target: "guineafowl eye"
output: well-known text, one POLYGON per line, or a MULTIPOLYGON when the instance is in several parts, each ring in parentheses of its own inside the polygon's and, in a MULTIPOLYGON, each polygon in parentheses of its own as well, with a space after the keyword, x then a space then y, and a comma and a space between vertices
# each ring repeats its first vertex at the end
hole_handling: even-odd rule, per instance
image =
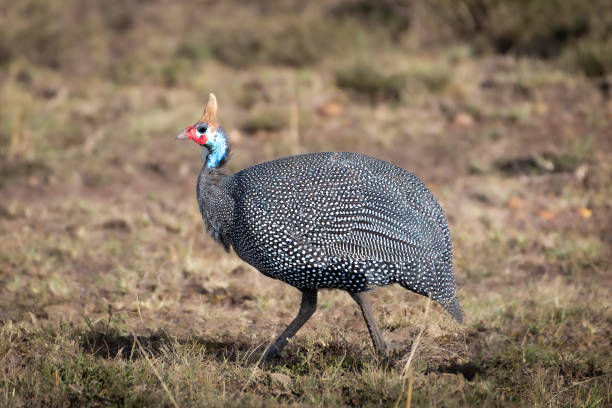
POLYGON ((207 128, 206 126, 201 126, 197 128, 197 132, 201 134, 204 134, 206 132, 207 128))

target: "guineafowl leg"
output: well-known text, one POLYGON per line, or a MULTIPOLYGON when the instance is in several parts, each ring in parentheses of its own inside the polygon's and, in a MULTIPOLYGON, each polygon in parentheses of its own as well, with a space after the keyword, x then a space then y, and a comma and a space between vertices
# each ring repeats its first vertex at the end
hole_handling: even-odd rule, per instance
POLYGON ((301 304, 298 314, 290 324, 276 340, 276 341, 269 346, 263 358, 265 361, 278 357, 286 345, 289 339, 293 337, 297 332, 309 319, 316 310, 317 302, 317 290, 312 291, 303 291, 301 304))
POLYGON ((350 293, 353 298, 360 307, 375 349, 380 355, 386 355, 387 350, 387 346, 379 330, 371 310, 369 299, 366 292, 361 292, 359 293, 350 293))

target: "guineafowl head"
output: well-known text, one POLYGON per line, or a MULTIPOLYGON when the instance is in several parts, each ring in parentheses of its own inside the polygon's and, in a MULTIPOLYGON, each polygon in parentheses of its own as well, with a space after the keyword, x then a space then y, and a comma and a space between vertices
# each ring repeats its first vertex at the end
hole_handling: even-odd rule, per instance
POLYGON ((207 104, 200 120, 193 125, 186 128, 177 135, 177 139, 191 139, 203 147, 202 156, 207 168, 217 168, 223 165, 227 160, 229 153, 229 145, 225 133, 219 125, 217 118, 217 111, 218 107, 215 95, 211 93, 207 104))

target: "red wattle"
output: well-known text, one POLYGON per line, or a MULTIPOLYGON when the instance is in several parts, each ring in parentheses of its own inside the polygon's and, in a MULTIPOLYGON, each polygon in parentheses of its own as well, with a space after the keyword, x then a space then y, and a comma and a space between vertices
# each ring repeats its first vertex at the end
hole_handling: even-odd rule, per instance
POLYGON ((197 135, 195 126, 190 126, 185 129, 185 131, 188 136, 188 138, 192 140, 201 145, 203 145, 206 143, 207 139, 205 135, 201 135, 199 138, 197 135))

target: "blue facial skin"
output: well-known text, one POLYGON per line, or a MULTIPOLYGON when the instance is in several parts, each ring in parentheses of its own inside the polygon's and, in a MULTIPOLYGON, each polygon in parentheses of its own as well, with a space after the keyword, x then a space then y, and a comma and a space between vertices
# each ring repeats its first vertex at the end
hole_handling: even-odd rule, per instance
POLYGON ((216 168, 223 164, 227 158, 228 152, 229 150, 226 136, 223 130, 219 126, 211 136, 207 138, 207 141, 203 147, 202 156, 207 168, 216 168))

